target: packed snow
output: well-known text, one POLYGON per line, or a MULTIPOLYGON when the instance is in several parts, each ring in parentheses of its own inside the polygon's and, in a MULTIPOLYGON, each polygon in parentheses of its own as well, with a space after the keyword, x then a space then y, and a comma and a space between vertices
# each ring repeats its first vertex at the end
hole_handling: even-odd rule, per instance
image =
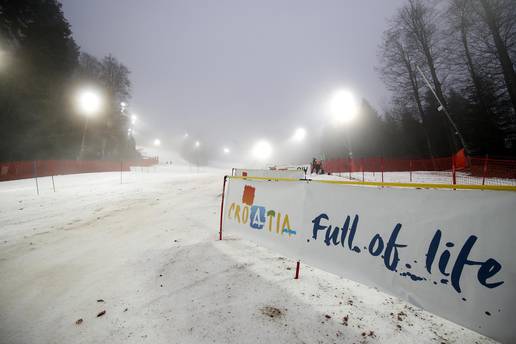
POLYGON ((217 240, 223 174, 231 171, 169 167, 136 168, 131 172, 55 176, 55 193, 50 178, 39 178, 39 197, 34 179, 0 182, 0 342, 7 344, 32 343, 415 343, 490 343, 494 341, 374 289, 302 264, 300 279, 294 280, 295 261, 246 241, 230 237, 222 241, 217 240))

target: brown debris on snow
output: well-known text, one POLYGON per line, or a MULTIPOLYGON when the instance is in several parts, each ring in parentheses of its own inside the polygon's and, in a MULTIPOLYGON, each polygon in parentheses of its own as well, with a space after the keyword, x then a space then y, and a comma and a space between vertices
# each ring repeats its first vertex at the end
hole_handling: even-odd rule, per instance
POLYGON ((271 318, 277 318, 282 316, 283 314, 281 310, 275 307, 269 306, 265 306, 267 307, 264 307, 260 310, 262 314, 263 314, 270 317, 271 318))
POLYGON ((349 316, 347 315, 343 317, 343 321, 342 324, 346 326, 348 326, 348 324, 349 316))
POLYGON ((399 321, 403 321, 404 319, 405 316, 406 318, 407 314, 402 311, 400 311, 397 315, 397 320, 399 321))
POLYGON ((100 312, 97 314, 97 317, 100 317, 106 314, 106 310, 104 310, 100 312))
POLYGON ((364 337, 368 336, 369 337, 373 337, 373 338, 377 336, 375 335, 374 331, 371 331, 371 330, 367 332, 363 332, 360 334, 364 337))

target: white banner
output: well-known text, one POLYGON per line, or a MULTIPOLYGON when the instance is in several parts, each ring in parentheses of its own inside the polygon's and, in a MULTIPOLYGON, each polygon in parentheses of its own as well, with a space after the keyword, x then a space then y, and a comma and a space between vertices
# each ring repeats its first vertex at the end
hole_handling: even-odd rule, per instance
POLYGON ((294 170, 281 170, 259 169, 239 169, 235 168, 233 171, 234 176, 253 177, 278 178, 305 179, 305 173, 302 169, 294 170))
POLYGON ((500 341, 510 343, 516 342, 514 326, 516 322, 516 193, 510 192, 465 190, 425 190, 368 187, 308 182, 257 181, 229 178, 223 216, 223 233, 231 233, 254 241, 277 252, 330 272, 379 288, 436 314, 500 341))

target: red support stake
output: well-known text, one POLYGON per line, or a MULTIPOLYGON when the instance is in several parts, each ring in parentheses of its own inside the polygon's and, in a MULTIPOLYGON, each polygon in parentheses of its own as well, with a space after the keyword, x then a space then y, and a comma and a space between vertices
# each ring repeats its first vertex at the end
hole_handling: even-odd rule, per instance
POLYGON ((37 195, 39 195, 39 191, 38 176, 37 161, 34 161, 33 163, 33 167, 34 175, 37 191, 37 195))
POLYGON ((452 157, 452 181, 453 185, 456 185, 456 174, 455 159, 456 158, 452 157))
POLYGON ((228 176, 224 176, 223 187, 222 197, 221 202, 220 219, 219 236, 219 240, 222 240, 222 231, 223 215, 224 203, 224 199, 226 183, 228 176))
MULTIPOLYGON (((381 179, 382 183, 384 183, 384 160, 382 156, 381 161, 381 179)), ((383 189, 383 184, 382 186, 383 189)))
POLYGON ((300 261, 297 261, 296 266, 296 270, 294 279, 299 279, 300 265, 300 261))
POLYGON ((350 156, 348 159, 349 165, 348 163, 349 173, 349 178, 351 181, 352 177, 352 159, 350 156))
POLYGON ((487 177, 488 160, 488 155, 486 155, 484 159, 483 176, 482 183, 483 187, 485 185, 486 175, 487 177))
POLYGON ((410 180, 411 184, 413 180, 412 177, 412 170, 413 168, 412 161, 411 159, 409 163, 410 176, 410 180))
POLYGON ((364 160, 362 157, 361 162, 362 178, 362 182, 365 182, 364 171, 364 160))

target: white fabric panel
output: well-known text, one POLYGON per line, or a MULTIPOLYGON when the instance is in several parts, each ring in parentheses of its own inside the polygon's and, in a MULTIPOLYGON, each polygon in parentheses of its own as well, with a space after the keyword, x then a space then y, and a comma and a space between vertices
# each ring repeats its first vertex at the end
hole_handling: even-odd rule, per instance
POLYGON ((223 220, 223 232, 251 240, 280 253, 327 271, 379 288, 443 317, 503 342, 516 343, 516 332, 513 328, 516 318, 516 193, 508 192, 465 190, 425 190, 370 187, 304 182, 242 180, 229 178, 223 220), (248 204, 243 203, 243 193, 246 186, 254 189, 254 199, 248 204))

